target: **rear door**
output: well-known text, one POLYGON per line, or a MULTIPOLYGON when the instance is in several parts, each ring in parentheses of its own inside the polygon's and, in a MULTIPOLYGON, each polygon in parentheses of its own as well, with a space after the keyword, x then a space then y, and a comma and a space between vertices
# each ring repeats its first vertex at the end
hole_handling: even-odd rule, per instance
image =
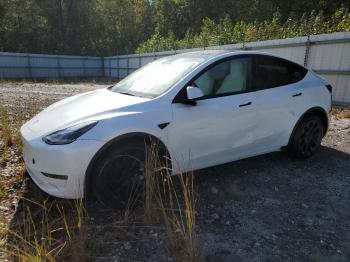
POLYGON ((291 131, 300 115, 300 111, 303 110, 303 91, 302 87, 298 82, 303 79, 307 72, 305 68, 286 60, 266 55, 255 55, 254 62, 253 84, 256 91, 257 123, 257 130, 255 138, 255 147, 258 153, 264 153, 278 150, 283 146, 287 145, 291 131))

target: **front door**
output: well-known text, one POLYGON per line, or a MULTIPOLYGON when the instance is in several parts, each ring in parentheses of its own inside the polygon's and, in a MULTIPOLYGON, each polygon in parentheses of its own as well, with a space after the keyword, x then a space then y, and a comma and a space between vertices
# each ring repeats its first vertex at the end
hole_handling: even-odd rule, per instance
POLYGON ((190 105, 179 103, 172 103, 173 119, 168 128, 168 141, 169 149, 172 150, 175 165, 174 169, 184 171, 202 168, 227 162, 248 156, 252 154, 252 144, 254 140, 254 135, 256 123, 256 111, 255 107, 256 101, 255 93, 250 88, 251 57, 238 57, 216 63, 205 70, 187 85, 193 85, 198 87, 203 91, 204 96, 198 99, 196 105, 190 105))

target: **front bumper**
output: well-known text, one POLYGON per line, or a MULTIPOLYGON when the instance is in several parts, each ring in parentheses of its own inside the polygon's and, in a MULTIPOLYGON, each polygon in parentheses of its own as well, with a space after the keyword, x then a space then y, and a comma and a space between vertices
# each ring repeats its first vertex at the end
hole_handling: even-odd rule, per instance
POLYGON ((77 140, 71 144, 63 145, 48 145, 41 140, 41 138, 33 138, 32 131, 24 126, 21 130, 23 145, 23 156, 26 168, 29 174, 38 187, 49 194, 57 197, 73 199, 82 198, 84 195, 84 190, 85 174, 89 163, 95 154, 102 146, 104 142, 93 140, 77 140), (51 174, 52 176, 45 175, 43 174, 51 174))

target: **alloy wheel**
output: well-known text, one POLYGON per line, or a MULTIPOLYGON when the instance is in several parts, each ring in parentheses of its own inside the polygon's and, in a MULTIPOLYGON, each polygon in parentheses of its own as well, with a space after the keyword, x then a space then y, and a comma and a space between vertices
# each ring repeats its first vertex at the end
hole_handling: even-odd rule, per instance
POLYGON ((313 154, 317 149, 320 144, 321 140, 322 140, 323 132, 322 124, 318 121, 315 119, 311 119, 307 122, 306 122, 302 129, 300 134, 299 145, 300 152, 304 155, 308 156, 309 155, 313 154))

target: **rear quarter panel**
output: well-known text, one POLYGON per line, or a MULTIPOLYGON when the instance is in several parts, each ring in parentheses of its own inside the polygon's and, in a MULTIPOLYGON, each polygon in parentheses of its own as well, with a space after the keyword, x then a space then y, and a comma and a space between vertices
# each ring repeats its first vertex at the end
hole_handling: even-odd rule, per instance
POLYGON ((325 110, 326 113, 329 113, 331 110, 331 94, 326 87, 326 81, 321 78, 313 72, 309 71, 305 77, 301 82, 302 82, 303 94, 303 102, 304 100, 306 106, 305 111, 306 111, 311 108, 316 107, 320 107, 325 110))
POLYGON ((327 83, 313 72, 309 70, 307 74, 304 79, 299 82, 299 87, 302 94, 301 98, 298 103, 298 108, 295 109, 295 117, 293 120, 292 130, 291 128, 289 137, 290 137, 294 128, 305 113, 309 110, 313 108, 319 108, 323 109, 328 116, 331 109, 331 94, 326 87, 327 83))

